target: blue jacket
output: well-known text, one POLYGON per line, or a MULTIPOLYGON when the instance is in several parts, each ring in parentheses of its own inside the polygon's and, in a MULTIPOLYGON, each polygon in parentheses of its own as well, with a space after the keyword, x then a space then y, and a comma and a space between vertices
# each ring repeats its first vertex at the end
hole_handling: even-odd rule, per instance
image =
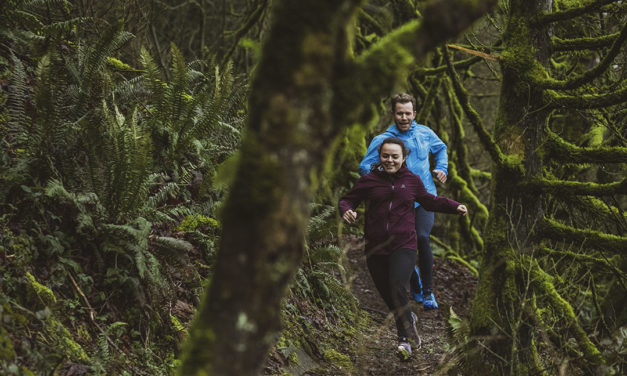
MULTIPOLYGON (((440 170, 447 174, 448 160, 447 151, 447 147, 433 131, 429 127, 419 124, 414 121, 407 132, 400 132, 394 123, 385 132, 373 138, 364 157, 359 166, 359 171, 360 175, 364 175, 370 172, 372 164, 380 162, 378 149, 383 140, 389 137, 397 137, 404 141, 410 152, 406 159, 406 163, 410 171, 419 176, 428 192, 434 195, 437 195, 436 187, 434 183, 429 162, 429 153, 433 153, 435 160, 435 170, 440 170)), ((417 202, 414 206, 420 206, 417 202)))

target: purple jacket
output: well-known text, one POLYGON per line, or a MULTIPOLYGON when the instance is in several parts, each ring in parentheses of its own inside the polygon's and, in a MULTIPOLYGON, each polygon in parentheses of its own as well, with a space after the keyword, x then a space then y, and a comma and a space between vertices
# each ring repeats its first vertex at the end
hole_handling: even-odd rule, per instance
POLYGON ((379 166, 369 173, 363 176, 357 181, 349 192, 340 199, 338 204, 341 215, 349 209, 355 210, 362 201, 366 201, 365 230, 366 243, 365 248, 366 254, 389 254, 398 249, 402 248, 417 249, 417 239, 415 229, 415 223, 414 201, 419 202, 426 210, 455 214, 460 203, 447 198, 435 196, 427 192, 420 178, 414 174, 404 165, 394 174, 389 174, 379 166))

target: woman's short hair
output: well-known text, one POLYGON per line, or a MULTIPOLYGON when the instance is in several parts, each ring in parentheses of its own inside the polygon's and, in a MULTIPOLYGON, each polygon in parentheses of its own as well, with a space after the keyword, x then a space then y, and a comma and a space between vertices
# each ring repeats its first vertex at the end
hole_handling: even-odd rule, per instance
POLYGON ((378 149, 378 154, 381 155, 381 151, 384 144, 396 144, 400 146, 402 151, 403 156, 405 159, 408 155, 410 151, 406 146, 404 142, 404 141, 399 138, 395 137, 389 137, 385 139, 384 139, 382 143, 380 145, 378 149))

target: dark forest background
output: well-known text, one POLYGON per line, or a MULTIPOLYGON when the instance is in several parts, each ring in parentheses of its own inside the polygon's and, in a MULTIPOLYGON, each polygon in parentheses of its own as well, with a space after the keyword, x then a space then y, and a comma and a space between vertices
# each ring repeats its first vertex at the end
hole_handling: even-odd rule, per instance
POLYGON ((470 215, 464 218, 438 217, 432 240, 438 255, 459 262, 480 278, 470 320, 452 323, 450 344, 456 364, 449 374, 570 375, 625 373, 627 330, 626 256, 627 244, 627 94, 626 73, 627 5, 622 1, 598 0, 577 1, 265 0, 109 0, 3 0, 0 11, 0 374, 91 374, 279 374, 304 351, 317 361, 319 374, 350 373, 349 354, 341 352, 368 322, 349 289, 343 248, 345 236, 361 230, 341 225, 334 205, 357 176, 357 167, 372 136, 391 124, 388 96, 404 90, 419 98, 417 121, 431 127, 449 147, 449 183, 438 187, 440 194, 468 204, 470 215))

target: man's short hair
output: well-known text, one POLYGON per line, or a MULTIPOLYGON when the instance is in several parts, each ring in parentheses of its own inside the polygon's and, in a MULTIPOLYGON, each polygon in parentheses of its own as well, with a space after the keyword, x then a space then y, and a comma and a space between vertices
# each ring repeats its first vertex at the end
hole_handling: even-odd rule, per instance
POLYGON ((416 111, 416 100, 412 95, 405 93, 399 93, 393 97, 391 101, 391 105, 392 113, 395 113, 396 109, 396 104, 399 103, 403 104, 406 103, 411 102, 413 107, 413 111, 416 111))

